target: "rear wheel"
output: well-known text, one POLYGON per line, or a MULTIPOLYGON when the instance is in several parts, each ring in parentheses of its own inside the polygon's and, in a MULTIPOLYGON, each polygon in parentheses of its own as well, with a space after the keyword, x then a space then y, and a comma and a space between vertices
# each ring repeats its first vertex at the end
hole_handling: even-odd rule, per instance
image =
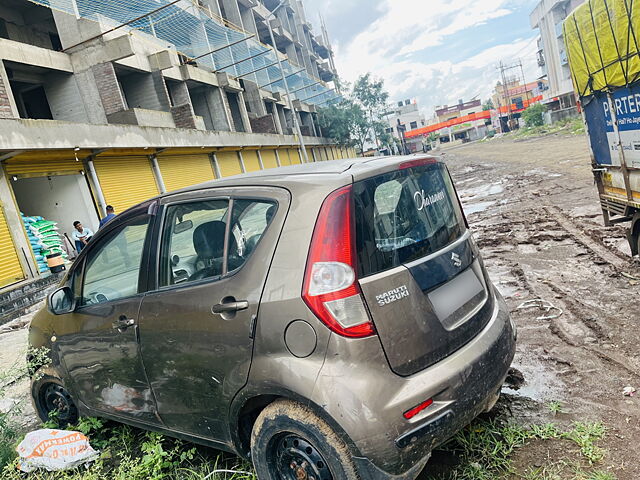
POLYGON ((357 480, 358 476, 347 446, 327 423, 306 406, 287 400, 279 400, 265 408, 259 416, 253 428, 251 442, 252 458, 259 480, 357 480))
POLYGON ((71 396, 62 383, 60 379, 47 375, 38 378, 36 374, 37 379, 32 382, 32 394, 34 406, 37 414, 41 421, 45 422, 51 419, 57 422, 60 427, 76 424, 80 416, 78 410, 71 396))

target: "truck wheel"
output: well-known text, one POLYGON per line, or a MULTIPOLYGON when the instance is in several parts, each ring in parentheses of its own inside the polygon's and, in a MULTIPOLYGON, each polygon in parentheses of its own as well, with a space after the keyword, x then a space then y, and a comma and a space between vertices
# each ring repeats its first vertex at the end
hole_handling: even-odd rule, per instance
POLYGON ((348 447, 328 424, 307 407, 289 400, 278 400, 265 408, 258 417, 253 427, 251 439, 251 455, 259 480, 357 480, 358 476, 348 447))
POLYGON ((35 411, 42 422, 52 419, 56 421, 60 427, 65 427, 77 423, 79 416, 78 410, 71 396, 64 386, 60 379, 49 375, 40 375, 36 374, 32 383, 32 398, 35 411))

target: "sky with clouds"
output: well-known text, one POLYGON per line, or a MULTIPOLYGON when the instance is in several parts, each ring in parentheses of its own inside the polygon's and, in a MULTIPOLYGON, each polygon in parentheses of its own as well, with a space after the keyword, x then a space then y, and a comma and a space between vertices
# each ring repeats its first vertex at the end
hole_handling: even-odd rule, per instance
POLYGON ((500 76, 497 68, 500 62, 511 63, 523 60, 527 82, 540 76, 535 57, 537 32, 530 27, 529 15, 539 0, 304 0, 308 19, 318 26, 319 13, 324 17, 336 57, 337 70, 343 79, 352 82, 360 75, 367 72, 384 79, 392 101, 416 98, 421 110, 430 118, 436 105, 455 104, 460 99, 469 100, 477 95, 484 100, 488 98, 500 76))

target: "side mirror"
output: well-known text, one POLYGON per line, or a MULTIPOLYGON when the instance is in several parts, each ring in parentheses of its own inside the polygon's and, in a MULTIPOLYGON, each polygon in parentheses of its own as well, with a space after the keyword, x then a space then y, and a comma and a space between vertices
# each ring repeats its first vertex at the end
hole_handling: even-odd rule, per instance
POLYGON ((53 292, 48 299, 48 305, 50 312, 56 315, 61 315, 70 313, 74 311, 76 307, 76 299, 71 289, 65 286, 53 292))

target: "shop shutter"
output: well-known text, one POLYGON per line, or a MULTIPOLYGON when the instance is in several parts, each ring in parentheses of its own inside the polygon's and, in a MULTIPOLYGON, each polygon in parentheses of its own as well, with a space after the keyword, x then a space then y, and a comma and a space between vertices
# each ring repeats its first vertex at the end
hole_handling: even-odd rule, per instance
POLYGON ((0 205, 0 288, 24 279, 24 275, 15 246, 13 242, 3 209, 0 205))
POLYGON ((216 156, 222 177, 226 177, 241 174, 243 173, 241 167, 237 151, 220 151, 216 153, 216 156))
POLYGON ((158 162, 165 186, 168 191, 172 191, 212 180, 215 178, 213 168, 209 156, 205 154, 199 154, 195 155, 176 155, 158 156, 158 162))
POLYGON ((276 157, 275 150, 270 149, 268 150, 261 150, 260 152, 265 169, 270 168, 275 168, 278 166, 276 157))
POLYGON ((78 174, 85 169, 82 161, 76 159, 73 153, 68 152, 63 154, 56 152, 29 152, 7 160, 5 162, 5 170, 8 175, 12 175, 29 177, 53 175, 78 174))
POLYGON ((151 166, 149 158, 145 156, 125 156, 121 157, 102 157, 95 159, 94 164, 106 203, 114 206, 118 213, 159 194, 159 192, 151 166))
POLYGON ((251 172, 261 170, 260 164, 256 150, 243 150, 242 153, 243 160, 245 167, 246 172, 251 172))
POLYGON ((311 147, 307 147, 306 150, 309 162, 314 162, 315 160, 314 155, 313 157, 313 152, 311 147))
POLYGON ((282 166, 287 166, 291 165, 291 161, 289 155, 289 150, 287 149, 279 149, 278 151, 280 159, 281 165, 282 166))
POLYGON ((332 150, 334 158, 335 159, 340 159, 341 157, 340 152, 339 154, 338 148, 334 146, 333 148, 332 146, 332 150))
POLYGON ((289 149, 289 153, 290 159, 292 165, 299 164, 301 163, 300 156, 298 150, 299 149, 289 149))

